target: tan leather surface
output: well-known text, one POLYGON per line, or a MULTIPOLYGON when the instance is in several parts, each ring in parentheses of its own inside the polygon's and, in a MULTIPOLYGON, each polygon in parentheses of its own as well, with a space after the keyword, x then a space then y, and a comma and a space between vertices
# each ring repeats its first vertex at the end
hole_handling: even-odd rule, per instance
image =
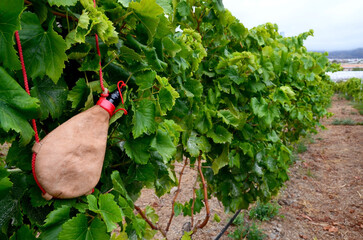
POLYGON ((37 155, 35 165, 35 172, 39 182, 47 193, 43 197, 48 200, 52 197, 61 198, 72 198, 84 195, 89 194, 98 182, 101 174, 106 147, 107 137, 110 117, 107 111, 97 105, 77 115, 58 127, 50 133, 38 144, 34 145, 33 150, 37 155))

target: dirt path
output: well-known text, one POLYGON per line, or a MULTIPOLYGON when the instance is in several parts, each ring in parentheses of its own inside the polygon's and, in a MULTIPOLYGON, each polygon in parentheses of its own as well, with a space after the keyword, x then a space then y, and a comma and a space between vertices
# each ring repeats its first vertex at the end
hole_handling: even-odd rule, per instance
MULTIPOLYGON (((330 111, 335 115, 322 123, 328 128, 313 137, 313 143, 308 146, 308 150, 304 153, 299 155, 299 160, 291 167, 290 178, 285 187, 277 198, 281 207, 280 212, 285 218, 276 218, 261 225, 269 239, 281 239, 285 240, 304 239, 318 240, 335 239, 341 239, 358 240, 363 239, 363 125, 350 126, 342 125, 332 125, 333 121, 349 119, 356 122, 363 122, 363 117, 344 100, 338 100, 335 96, 330 111)), ((222 206, 215 198, 210 201, 211 207, 211 219, 206 227, 195 234, 192 239, 213 239, 221 230, 231 215, 225 214, 222 206), (221 218, 221 223, 213 222, 213 217, 216 212, 221 218)), ((158 198, 154 195, 152 190, 144 190, 138 203, 142 208, 149 204, 155 208, 160 217, 159 221, 164 230, 171 214, 171 203, 175 193, 175 188, 171 194, 158 198)), ((186 168, 182 180, 182 189, 177 200, 182 203, 192 198, 192 191, 197 171, 186 168)), ((168 239, 179 239, 182 235, 182 228, 188 225, 190 217, 177 216, 173 221, 168 234, 168 239)), ((196 221, 203 219, 205 214, 204 210, 196 216, 196 221)), ((177 166, 177 171, 181 171, 181 166, 177 166)), ((222 239, 229 239, 226 234, 222 239)), ((161 234, 156 236, 161 238, 161 234)))
POLYGON ((281 192, 278 202, 281 206, 280 213, 284 215, 284 219, 276 219, 263 225, 271 239, 341 239, 358 240, 363 239, 363 125, 350 126, 342 125, 332 125, 335 121, 349 119, 356 122, 363 122, 363 117, 344 100, 338 100, 335 96, 330 111, 335 115, 322 123, 328 128, 314 137, 315 143, 310 144, 307 151, 299 156, 300 160, 291 168, 290 179, 286 185, 286 189, 281 192))

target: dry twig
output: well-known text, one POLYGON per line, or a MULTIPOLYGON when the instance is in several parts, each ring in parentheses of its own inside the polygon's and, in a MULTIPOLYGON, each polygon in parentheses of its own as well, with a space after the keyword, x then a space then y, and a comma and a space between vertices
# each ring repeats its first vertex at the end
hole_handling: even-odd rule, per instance
POLYGON ((165 230, 165 232, 168 232, 173 218, 175 214, 174 208, 176 200, 180 191, 181 182, 183 173, 186 166, 188 162, 188 158, 186 158, 184 162, 183 168, 182 169, 180 173, 178 185, 177 190, 174 197, 172 201, 172 211, 169 221, 165 230))

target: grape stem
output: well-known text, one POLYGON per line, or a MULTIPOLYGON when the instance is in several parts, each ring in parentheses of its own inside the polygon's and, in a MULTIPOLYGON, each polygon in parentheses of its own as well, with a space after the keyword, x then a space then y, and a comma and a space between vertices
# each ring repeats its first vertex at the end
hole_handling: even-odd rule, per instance
POLYGON ((141 208, 136 205, 134 205, 134 207, 136 210, 141 216, 148 224, 153 230, 161 231, 159 232, 167 239, 165 231, 164 231, 157 226, 152 223, 147 217, 141 209, 141 208))

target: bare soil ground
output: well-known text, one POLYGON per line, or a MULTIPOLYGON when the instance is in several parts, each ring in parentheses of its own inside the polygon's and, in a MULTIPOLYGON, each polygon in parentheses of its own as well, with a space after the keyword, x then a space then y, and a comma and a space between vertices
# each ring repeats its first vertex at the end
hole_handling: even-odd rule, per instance
POLYGON ((299 156, 300 160, 291 168, 290 179, 281 193, 278 201, 281 206, 280 212, 284 217, 262 224, 271 239, 341 239, 358 240, 363 239, 363 125, 331 125, 336 120, 350 119, 356 122, 363 122, 363 116, 351 107, 348 101, 335 98, 334 96, 332 106, 329 110, 335 115, 329 119, 322 122, 327 128, 314 137, 315 143, 310 144, 307 151, 299 156))
MULTIPOLYGON (((322 122, 328 128, 313 137, 314 141, 308 147, 307 151, 299 155, 299 160, 290 168, 290 179, 277 198, 283 218, 278 217, 261 225, 269 239, 281 239, 285 240, 304 239, 318 240, 335 239, 363 240, 363 125, 332 125, 334 119, 342 120, 349 119, 355 122, 363 122, 363 117, 352 107, 348 101, 334 97, 330 112, 334 113, 333 117, 322 122)), ((161 228, 165 229, 170 216, 172 200, 175 194, 175 189, 169 194, 159 198, 150 190, 144 189, 137 203, 142 209, 147 205, 152 205, 160 217, 159 221, 161 228)), ((224 226, 232 214, 225 214, 222 206, 215 198, 208 202, 211 207, 211 217, 206 227, 194 234, 192 239, 214 239, 224 226), (218 223, 212 219, 215 213, 221 217, 221 222, 218 223)), ((182 188, 177 201, 183 203, 192 197, 192 191, 197 175, 196 169, 186 168, 182 177, 182 188)), ((179 216, 174 218, 167 235, 169 239, 181 239, 183 229, 187 229, 191 218, 179 216)), ((195 222, 203 220, 206 212, 202 210, 195 218, 195 222)), ((175 168, 180 171, 182 167, 181 164, 175 168)), ((228 239, 227 233, 220 239, 228 239)), ((163 238, 160 234, 156 238, 163 238)))

